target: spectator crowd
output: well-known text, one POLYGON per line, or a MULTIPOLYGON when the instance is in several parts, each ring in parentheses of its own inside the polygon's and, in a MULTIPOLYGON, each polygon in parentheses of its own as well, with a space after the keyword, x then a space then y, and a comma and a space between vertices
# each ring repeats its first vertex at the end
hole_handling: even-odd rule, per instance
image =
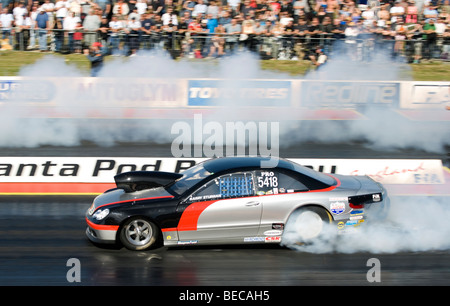
POLYGON ((266 59, 308 59, 317 65, 323 64, 325 56, 337 52, 346 52, 352 58, 363 60, 381 49, 390 51, 392 56, 407 58, 411 62, 434 58, 447 59, 450 51, 450 0, 17 0, 1 0, 0 24, 2 33, 2 49, 53 51, 65 53, 83 53, 84 49, 98 43, 112 55, 134 56, 139 50, 158 49, 168 50, 174 57, 182 56, 199 58, 224 56, 240 50, 251 50, 266 59))

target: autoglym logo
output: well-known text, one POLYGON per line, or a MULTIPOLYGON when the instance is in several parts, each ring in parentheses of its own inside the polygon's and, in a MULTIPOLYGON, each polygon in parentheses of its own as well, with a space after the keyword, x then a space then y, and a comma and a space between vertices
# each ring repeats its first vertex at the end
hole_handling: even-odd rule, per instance
POLYGON ((261 166, 265 168, 271 168, 276 166, 278 162, 276 157, 279 155, 279 122, 260 122, 250 121, 246 122, 238 121, 228 121, 223 123, 216 121, 203 122, 202 114, 195 114, 193 122, 179 121, 174 123, 171 128, 171 134, 176 136, 171 145, 171 152, 174 157, 206 157, 208 158, 230 156, 258 156, 269 157, 269 159, 261 162, 261 166))

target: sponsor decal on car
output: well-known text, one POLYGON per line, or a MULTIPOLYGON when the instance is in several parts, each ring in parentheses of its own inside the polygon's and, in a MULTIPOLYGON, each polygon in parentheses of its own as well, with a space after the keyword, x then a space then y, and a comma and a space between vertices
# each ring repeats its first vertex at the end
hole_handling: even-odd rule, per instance
POLYGON ((332 202, 330 205, 330 209, 332 213, 338 215, 344 212, 346 207, 346 204, 343 202, 332 202))
POLYGON ((268 236, 270 237, 265 237, 265 242, 269 243, 276 242, 281 242, 281 237, 279 236, 268 236))
POLYGON ((265 231, 264 234, 264 235, 269 236, 278 236, 282 234, 282 231, 280 230, 267 230, 269 231, 265 231))
POLYGON ((245 237, 244 240, 244 242, 261 242, 265 241, 265 238, 263 237, 245 237))
POLYGON ((364 214, 364 210, 360 209, 355 209, 357 210, 353 210, 349 213, 353 216, 363 215, 364 214))
POLYGON ((186 241, 178 241, 177 244, 180 245, 190 245, 197 244, 198 242, 198 240, 190 240, 186 241))

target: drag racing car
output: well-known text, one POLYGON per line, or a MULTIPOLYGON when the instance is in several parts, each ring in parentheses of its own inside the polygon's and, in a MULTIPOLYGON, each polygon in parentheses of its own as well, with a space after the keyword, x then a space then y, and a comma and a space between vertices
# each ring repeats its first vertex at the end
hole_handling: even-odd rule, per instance
POLYGON ((330 225, 338 231, 356 227, 366 221, 367 211, 375 206, 383 211, 388 205, 388 198, 384 187, 366 176, 350 176, 325 174, 281 158, 277 159, 276 166, 269 168, 262 166, 268 157, 225 157, 206 160, 180 173, 153 171, 137 171, 118 174, 114 178, 117 188, 111 189, 96 197, 86 214, 87 229, 86 236, 95 243, 116 243, 132 250, 142 250, 163 246, 175 246, 200 244, 218 244, 281 243, 288 235, 296 237, 295 243, 307 243, 320 238, 326 227, 330 225))

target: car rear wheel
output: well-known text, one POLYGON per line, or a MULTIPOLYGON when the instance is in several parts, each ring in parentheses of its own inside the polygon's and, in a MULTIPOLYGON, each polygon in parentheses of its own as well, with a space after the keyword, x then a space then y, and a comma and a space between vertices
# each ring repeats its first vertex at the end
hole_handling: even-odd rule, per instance
POLYGON ((153 223, 143 218, 133 218, 125 222, 125 223, 122 227, 120 234, 120 240, 123 245, 128 249, 137 251, 147 249, 151 247, 156 243, 159 232, 157 226, 153 223))
POLYGON ((306 208, 301 208, 293 212, 287 221, 284 233, 282 238, 283 244, 288 246, 293 245, 301 245, 311 243, 320 239, 323 237, 328 228, 325 226, 333 220, 327 211, 318 207, 304 207, 306 208))

